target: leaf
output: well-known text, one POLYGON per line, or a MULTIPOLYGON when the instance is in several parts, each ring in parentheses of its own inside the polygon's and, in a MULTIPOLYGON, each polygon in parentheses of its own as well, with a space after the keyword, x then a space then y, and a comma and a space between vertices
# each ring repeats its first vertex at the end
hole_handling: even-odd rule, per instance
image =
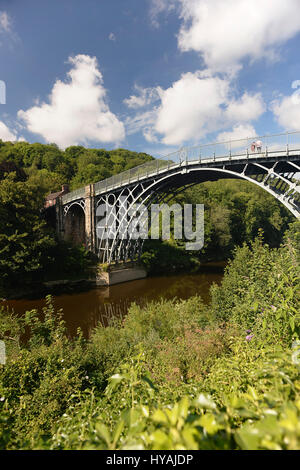
POLYGON ((193 402, 194 406, 206 409, 216 409, 216 405, 214 401, 211 399, 209 395, 200 394, 193 402))
POLYGON ((258 450, 259 446, 260 438, 258 430, 249 426, 245 426, 243 427, 235 433, 235 439, 238 445, 244 450, 258 450))
POLYGON ((96 427, 96 430, 99 435, 106 443, 108 447, 110 447, 111 439, 110 433, 107 427, 102 423, 98 422, 95 427, 96 427))
POLYGON ((121 419, 123 419, 125 423, 128 427, 130 429, 136 428, 139 424, 141 415, 139 411, 136 409, 131 408, 124 411, 121 415, 121 419))
POLYGON ((201 416, 201 417, 198 422, 205 430, 208 434, 214 434, 218 432, 220 430, 224 428, 223 426, 217 423, 214 415, 212 414, 206 413, 205 415, 201 416))
POLYGON ((124 375, 116 374, 115 374, 109 378, 109 383, 107 387, 105 392, 106 394, 110 394, 121 381, 125 379, 124 375))
POLYGON ((117 443, 122 432, 124 428, 125 424, 123 420, 120 420, 116 427, 116 428, 113 435, 113 448, 115 449, 117 443))
POLYGON ((147 376, 143 375, 141 378, 142 380, 148 384, 151 388, 152 389, 156 391, 158 390, 153 383, 147 376))
POLYGON ((155 422, 167 424, 168 422, 168 420, 166 414, 161 410, 156 410, 153 415, 152 418, 153 421, 155 422))
POLYGON ((289 322, 292 332, 296 331, 295 330, 295 319, 294 317, 290 317, 289 322))

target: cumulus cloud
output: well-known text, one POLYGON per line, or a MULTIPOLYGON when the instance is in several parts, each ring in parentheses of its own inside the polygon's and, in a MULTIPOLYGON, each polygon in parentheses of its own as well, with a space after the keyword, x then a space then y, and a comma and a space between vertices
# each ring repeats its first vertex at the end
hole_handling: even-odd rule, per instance
MULTIPOLYGON (((235 125, 231 131, 228 131, 220 133, 217 138, 217 141, 221 142, 234 141, 241 139, 250 138, 254 138, 257 134, 253 126, 249 124, 241 124, 239 125, 235 125)), ((240 146, 240 142, 236 142, 236 148, 240 146)), ((230 148, 234 148, 235 146, 233 143, 230 148)))
POLYGON ((168 145, 179 144, 186 140, 199 138, 214 130, 220 123, 223 115, 221 106, 226 99, 229 89, 229 84, 227 81, 217 77, 206 76, 200 72, 183 74, 182 77, 169 88, 161 91, 161 105, 158 111, 155 129, 159 134, 163 134, 163 142, 168 145))
POLYGON ((241 99, 231 101, 228 105, 226 110, 226 114, 227 118, 231 121, 251 121, 257 119, 265 110, 265 105, 262 98, 261 94, 259 93, 251 95, 247 92, 242 95, 241 99))
POLYGON ((117 143, 123 140, 125 136, 124 124, 110 110, 106 100, 106 90, 103 85, 103 78, 98 66, 96 58, 85 55, 77 55, 68 59, 72 69, 67 73, 67 78, 64 82, 60 80, 56 81, 49 97, 49 103, 40 103, 26 111, 20 110, 17 116, 24 121, 29 131, 40 135, 48 142, 57 143, 60 147, 64 148, 70 145, 86 144, 90 142, 117 143))
POLYGON ((175 82, 168 89, 156 88, 156 92, 160 100, 159 104, 150 110, 139 113, 132 118, 127 120, 128 133, 133 133, 141 130, 144 136, 148 142, 157 142, 159 137, 165 145, 180 145, 188 141, 198 141, 208 134, 242 124, 238 131, 246 130, 252 120, 258 119, 265 110, 265 105, 260 94, 252 94, 246 93, 237 99, 233 96, 231 79, 227 77, 221 77, 213 75, 208 71, 197 71, 197 72, 183 74, 179 80, 175 82))
POLYGON ((4 122, 0 121, 0 139, 3 141, 16 141, 17 139, 16 133, 15 132, 10 130, 4 122))
MULTIPOLYGON (((197 0, 175 0, 182 23, 178 37, 178 45, 181 51, 196 51, 202 56, 206 64, 210 68, 221 71, 239 65, 242 60, 246 58, 253 60, 264 58, 273 59, 278 56, 278 46, 295 36, 300 30, 300 4, 299 0, 197 0)), ((152 14, 158 15, 163 9, 168 10, 167 2, 153 0, 152 14)))
POLYGON ((283 96, 276 100, 271 103, 271 108, 278 123, 286 130, 300 130, 300 88, 289 96, 283 96))

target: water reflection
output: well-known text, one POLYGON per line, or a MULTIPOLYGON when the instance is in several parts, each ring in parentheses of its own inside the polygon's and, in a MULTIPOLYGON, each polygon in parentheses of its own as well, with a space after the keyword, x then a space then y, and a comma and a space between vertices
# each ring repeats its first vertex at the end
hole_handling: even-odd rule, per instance
MULTIPOLYGON (((100 288, 74 294, 54 296, 54 302, 57 309, 63 309, 63 315, 70 335, 75 335, 78 327, 80 327, 87 338, 90 334, 92 329, 100 322, 105 325, 114 317, 122 318, 128 311, 130 305, 133 301, 140 305, 144 305, 148 302, 162 298, 167 299, 171 299, 175 297, 182 299, 186 299, 194 295, 201 295, 204 301, 208 303, 209 297, 209 288, 213 282, 220 283, 223 276, 221 272, 208 272, 199 274, 153 277, 109 287, 100 288)), ((26 310, 38 309, 40 312, 45 305, 44 299, 36 300, 16 300, 4 301, 1 304, 12 309, 17 313, 22 315, 26 310)))

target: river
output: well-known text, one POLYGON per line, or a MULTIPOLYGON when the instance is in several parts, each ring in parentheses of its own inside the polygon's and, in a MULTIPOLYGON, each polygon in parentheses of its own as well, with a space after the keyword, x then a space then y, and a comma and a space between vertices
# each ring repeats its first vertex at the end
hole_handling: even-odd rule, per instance
MULTIPOLYGON (((209 302, 209 287, 215 282, 219 284, 224 274, 218 269, 210 269, 205 272, 194 274, 181 274, 169 276, 148 277, 148 278, 108 287, 95 288, 88 291, 64 295, 53 296, 55 307, 63 310, 63 316, 70 336, 75 336, 78 326, 82 329, 84 336, 89 337, 92 329, 100 322, 106 326, 112 317, 124 317, 127 313, 131 303, 135 302, 140 305, 144 305, 150 301, 156 301, 162 298, 167 299, 186 299, 195 295, 200 295, 205 302, 209 302)), ((45 299, 4 300, 0 304, 13 310, 20 315, 29 310, 36 309, 41 311, 45 304, 45 299)))

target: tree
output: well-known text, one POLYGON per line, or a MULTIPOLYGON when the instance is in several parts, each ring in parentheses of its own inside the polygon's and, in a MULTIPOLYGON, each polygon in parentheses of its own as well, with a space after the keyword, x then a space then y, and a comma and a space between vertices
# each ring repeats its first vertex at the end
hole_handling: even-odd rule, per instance
POLYGON ((40 216, 40 209, 43 205, 43 199, 37 197, 35 186, 22 182, 16 180, 15 174, 11 173, 0 182, 0 290, 8 289, 18 284, 23 284, 41 276, 44 263, 48 262, 48 251, 55 243, 54 237, 40 216))

